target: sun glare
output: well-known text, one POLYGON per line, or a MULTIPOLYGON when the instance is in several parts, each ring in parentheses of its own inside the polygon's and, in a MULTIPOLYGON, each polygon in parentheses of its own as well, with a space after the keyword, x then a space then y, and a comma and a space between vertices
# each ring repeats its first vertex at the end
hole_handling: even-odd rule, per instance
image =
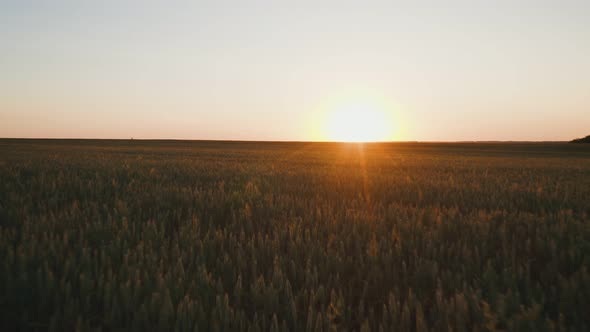
POLYGON ((371 142, 391 140, 393 132, 392 125, 392 120, 384 108, 370 103, 362 102, 353 102, 335 107, 327 116, 325 123, 325 134, 328 140, 334 141, 353 142, 371 142))

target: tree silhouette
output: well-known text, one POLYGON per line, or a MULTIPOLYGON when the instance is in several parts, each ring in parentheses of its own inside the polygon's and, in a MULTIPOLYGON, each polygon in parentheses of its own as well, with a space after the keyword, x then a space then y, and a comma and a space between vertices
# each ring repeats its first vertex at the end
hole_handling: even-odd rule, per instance
POLYGON ((572 140, 571 143, 590 143, 590 135, 587 136, 583 138, 580 138, 572 140))

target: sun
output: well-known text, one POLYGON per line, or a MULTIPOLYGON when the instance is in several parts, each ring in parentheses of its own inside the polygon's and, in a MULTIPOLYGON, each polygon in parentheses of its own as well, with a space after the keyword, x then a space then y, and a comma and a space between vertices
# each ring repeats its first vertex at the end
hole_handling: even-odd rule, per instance
POLYGON ((331 141, 354 142, 374 142, 391 140, 393 135, 392 120, 384 107, 375 103, 364 101, 355 101, 337 105, 328 112, 325 120, 324 129, 326 138, 331 141))

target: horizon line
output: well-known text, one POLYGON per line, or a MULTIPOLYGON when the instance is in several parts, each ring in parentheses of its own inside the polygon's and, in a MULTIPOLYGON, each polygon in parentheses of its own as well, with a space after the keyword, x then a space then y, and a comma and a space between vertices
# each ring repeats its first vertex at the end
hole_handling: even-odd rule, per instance
POLYGON ((0 137, 0 140, 45 140, 49 141, 53 140, 72 141, 141 141, 147 142, 150 141, 159 142, 212 142, 245 143, 337 143, 360 144, 375 144, 408 143, 568 143, 573 140, 406 140, 374 141, 338 141, 316 140, 260 140, 238 139, 196 139, 174 138, 67 138, 45 137, 0 137))

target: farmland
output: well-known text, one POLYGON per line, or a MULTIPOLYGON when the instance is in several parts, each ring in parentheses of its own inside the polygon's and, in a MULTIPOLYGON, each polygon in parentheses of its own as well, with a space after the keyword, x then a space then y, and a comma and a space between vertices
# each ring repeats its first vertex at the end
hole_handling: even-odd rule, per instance
POLYGON ((560 143, 406 143, 376 144, 173 141, 19 140, 0 139, 0 330, 8 330, 261 331, 468 331, 519 330, 542 331, 590 330, 590 145, 560 143))

